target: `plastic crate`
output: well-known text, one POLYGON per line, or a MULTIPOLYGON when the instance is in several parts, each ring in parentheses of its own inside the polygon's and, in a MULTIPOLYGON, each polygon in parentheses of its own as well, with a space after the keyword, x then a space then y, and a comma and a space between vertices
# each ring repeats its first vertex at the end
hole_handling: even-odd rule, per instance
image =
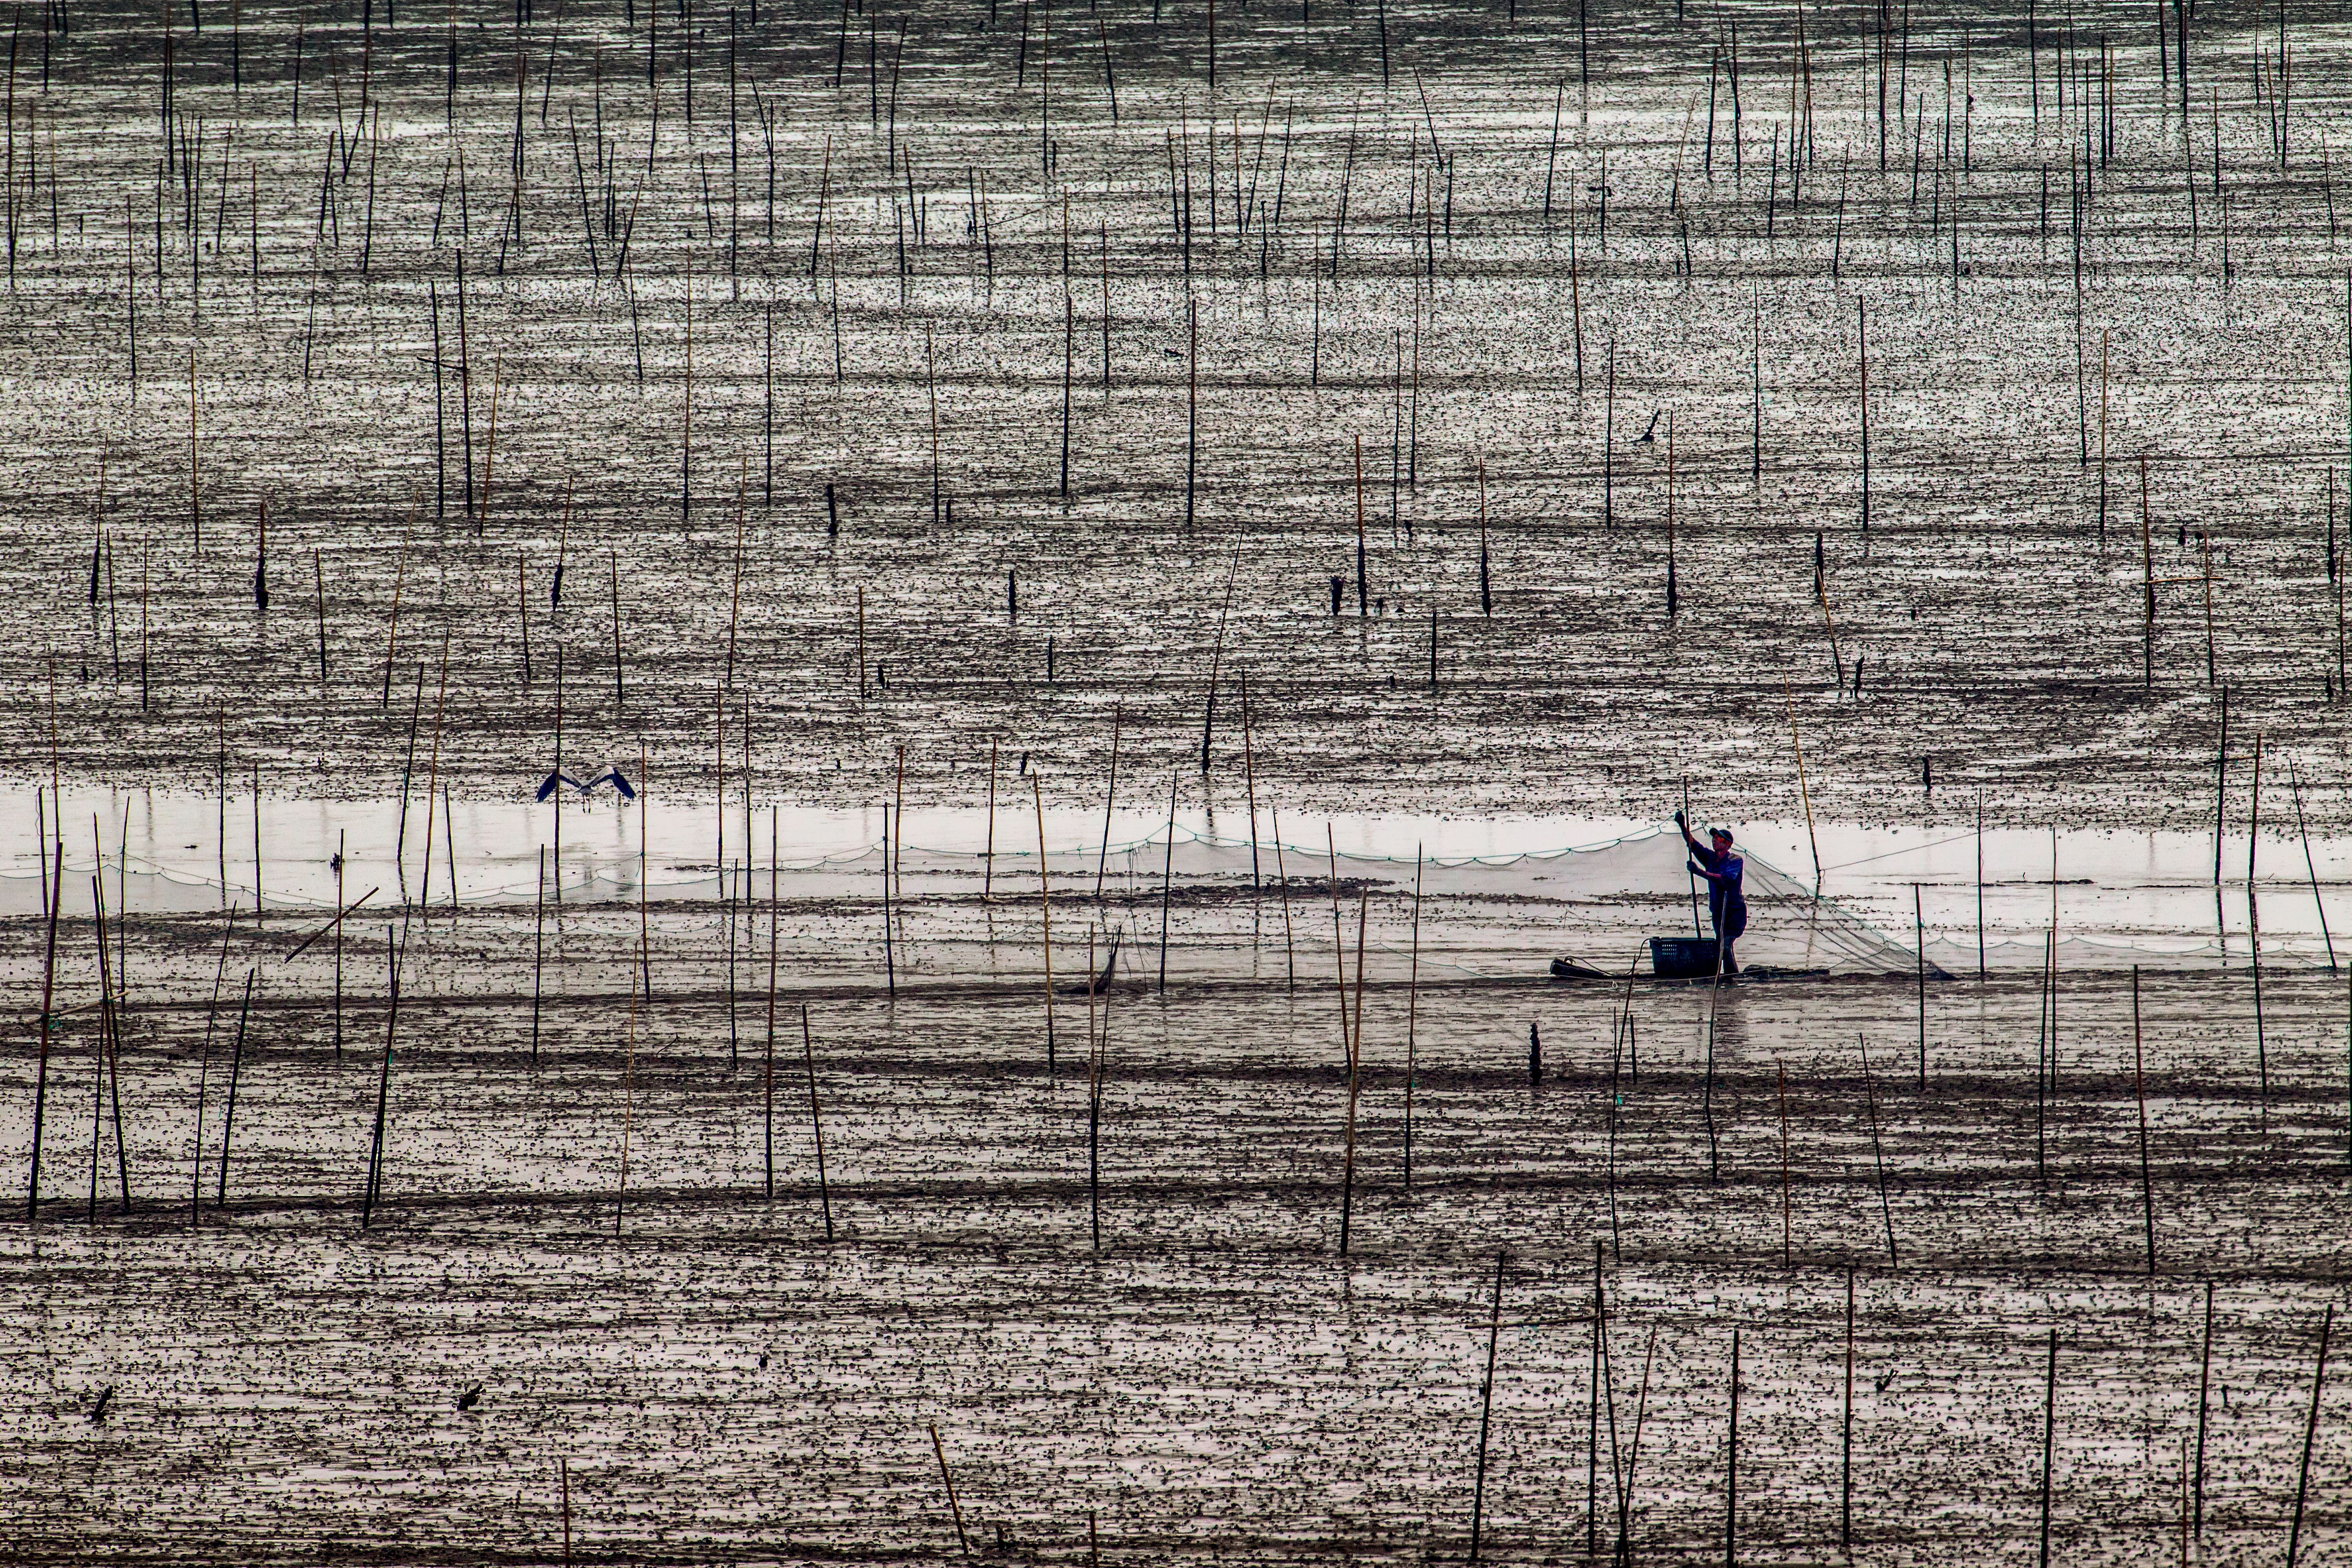
POLYGON ((1713 977, 1718 967, 1718 943, 1711 938, 1654 937, 1650 941, 1654 975, 1663 979, 1690 979, 1713 977))

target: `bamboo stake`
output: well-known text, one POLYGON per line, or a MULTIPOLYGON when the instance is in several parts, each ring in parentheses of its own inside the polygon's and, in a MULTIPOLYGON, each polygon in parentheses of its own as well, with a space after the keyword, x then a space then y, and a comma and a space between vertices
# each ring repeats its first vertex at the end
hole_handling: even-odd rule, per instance
POLYGON ((235 1105, 241 1071, 242 1052, 256 976, 256 970, 249 966, 232 1055, 231 1075, 224 1111, 222 1146, 216 1175, 215 1210, 225 1206, 226 1175, 230 1160, 235 1105))
MULTIPOLYGON (((1115 704, 1108 783, 1107 786, 1105 819, 1095 893, 1096 900, 1100 900, 1108 858, 1108 842, 1115 803, 1117 771, 1123 706, 1122 702, 1115 704)), ((994 750, 992 742, 992 774, 991 784, 992 799, 994 750)))
MULTIPOLYGON (((892 874, 893 838, 890 808, 886 805, 882 843, 882 868, 884 930, 886 960, 886 985, 888 995, 895 1000, 895 948, 892 874)), ((903 778, 903 748, 900 748, 900 768, 903 778)))
POLYGON ((2202 1510, 2206 1446, 2210 1405, 2214 1285, 2209 1279, 2205 1294, 2204 1330, 2201 1342, 2198 1414, 2195 1445, 2194 1488, 2192 1510, 2192 1527, 2195 1537, 2202 1541, 2202 1510))
MULTIPOLYGON (((429 756, 424 862, 418 901, 419 908, 430 908, 431 845, 436 803, 437 764, 446 700, 450 635, 446 625, 436 697, 436 721, 429 756)), ((259 860, 257 851, 257 918, 259 900, 259 860)), ((257 833, 258 797, 257 793, 256 806, 257 833)))
POLYGON ((1802 759, 1801 747, 1793 706, 1792 688, 1784 675, 1784 696, 1788 709, 1793 752, 1797 765, 1801 799, 1806 820, 1809 844, 1815 871, 1815 892, 1818 897, 1822 884, 1822 869, 1802 759))
POLYGON ((534 948, 530 1047, 531 1059, 534 1066, 538 1063, 541 1023, 547 854, 546 846, 539 846, 534 907, 534 948))
POLYGON ((1776 1060, 1783 1178, 1783 1269, 1793 1271, 1792 1236, 1792 1203, 1785 1064, 1776 1060))
POLYGON ((1245 794, 1252 867, 1252 889, 1255 896, 1260 886, 1259 842, 1256 828, 1255 803, 1251 732, 1251 710, 1248 693, 1246 667, 1239 672, 1240 692, 1242 708, 1245 794))
MULTIPOLYGON (((2139 464, 2141 483, 2144 586, 2144 689, 2152 690, 2153 665, 2153 644, 2157 614, 2152 556, 2152 544, 2147 458, 2143 452, 2139 464)), ((2330 490, 2332 517, 2332 487, 2330 490)))
POLYGON ((390 1070, 397 1018, 401 962, 404 944, 394 947, 391 928, 387 925, 387 952, 390 977, 387 1013, 386 1036, 362 1205, 362 1229, 367 1229, 380 1189, 390 1070))
POLYGON ((1866 1037, 1859 1037, 1865 1080, 1866 1104, 1884 1224, 1886 1235, 1890 1268, 1900 1267, 1891 1217, 1891 1205, 1888 1198, 1883 1150, 1875 1111, 1874 1086, 1868 1064, 1866 1037))
POLYGON ((1343 1197, 1341 1217, 1339 1254, 1344 1260, 1349 1255, 1352 1205, 1352 1192, 1355 1158, 1355 1123, 1360 1080, 1360 1040, 1363 958, 1363 936, 1369 894, 1360 897, 1360 919, 1358 950, 1357 1013, 1352 1028, 1342 1028, 1348 1069, 1348 1098, 1343 1163, 1343 1197))
POLYGON ((2291 794, 2294 806, 2298 828, 2305 856, 2307 872, 2326 949, 2331 974, 2337 967, 2323 900, 2320 895, 2307 826, 2300 799, 2299 776, 2291 755, 2289 759, 2291 794))
POLYGON ((2157 1272, 2158 1259, 2153 1211, 2152 1179, 2149 1152, 2149 1138, 2144 1074, 2138 965, 2132 966, 2132 991, 2135 1057, 2135 1089, 2137 1107, 2139 1152, 2143 1178, 2144 1222, 2147 1273, 2152 1278, 2157 1272))
MULTIPOLYGON (((1108 985, 1103 988, 1099 1038, 1094 1037, 1094 988, 1089 985, 1089 1124, 1088 1128, 1090 1247, 1098 1254, 1100 1247, 1099 1141, 1102 1086, 1107 1069, 1108 1042, 1110 1015, 1108 985)), ((1089 938, 1089 968, 1092 972, 1093 942, 1089 938)), ((1114 940, 1113 954, 1118 945, 1114 940)))
POLYGON ((1160 948, 1158 990, 1164 994, 1166 984, 1167 959, 1169 939, 1170 907, 1172 880, 1172 855, 1175 834, 1175 814, 1178 783, 1181 777, 1181 768, 1172 769, 1168 821, 1168 837, 1163 864, 1162 918, 1160 948))
POLYGON ((1279 827, 1278 806, 1270 806, 1270 826, 1273 832, 1285 934, 1286 989, 1294 994, 1296 988, 1296 961, 1285 852, 1279 827))
POLYGON ((1852 1538, 1853 1426, 1855 1355, 1855 1310, 1854 1268, 1849 1264, 1846 1278, 1846 1300, 1843 1395, 1842 1417, 1841 1519, 1841 1551, 1851 1552, 1852 1538))
POLYGON ((1337 990, 1342 1030, 1343 1059, 1352 1059, 1353 1047, 1349 1008, 1345 947, 1342 934, 1339 879, 1337 875, 1335 845, 1330 827, 1327 822, 1327 855, 1328 861, 1328 881, 1334 925, 1335 962, 1337 990))
POLYGON ((616 1180, 614 1223, 614 1235, 616 1241, 621 1234, 625 1201, 625 1184, 634 1106, 634 1055, 641 993, 637 975, 633 973, 625 1058, 624 1092, 624 1114, 616 1180))
MULTIPOLYGON (((120 1094, 120 1057, 121 1024, 116 1004, 115 979, 110 973, 105 942, 105 921, 99 876, 92 876, 100 982, 100 1037, 98 1044, 110 1095, 121 1209, 126 1217, 131 1212, 126 1146, 123 1136, 120 1094)), ((96 1167, 94 1159, 91 1219, 95 1220, 96 1167)), ((121 910, 117 911, 118 933, 122 926, 121 910)))
POLYGON ((2284 1568, 2293 1568, 2296 1558, 2307 1490, 2309 1470, 2318 1419, 2332 1324, 2334 1304, 2331 1300, 2326 1307, 2299 1470, 2295 1501, 2284 1568))
POLYGON ((1482 1537, 1484 1489, 1493 1398, 1494 1379, 1499 1336, 1499 1308, 1507 1251, 1498 1251, 1490 1321, 1489 1345, 1481 1393, 1482 1409, 1476 1464, 1468 1562, 1478 1563, 1482 1537))
POLYGON ((1051 963, 1049 869, 1042 807, 1042 787, 1038 773, 1032 773, 1033 795, 1038 828, 1041 911, 1041 945, 1045 969, 1045 1034, 1050 1080, 1055 1070, 1055 1047, 1054 998, 1051 963))
POLYGON ((986 817, 986 837, 983 854, 983 876, 982 904, 990 903, 992 877, 994 812, 998 762, 998 741, 992 737, 986 817))
POLYGON ((1740 1389, 1740 1330, 1735 1326, 1732 1342, 1731 1373, 1729 1385, 1730 1407, 1726 1479, 1727 1489, 1725 1531, 1726 1568, 1731 1568, 1736 1560, 1738 1411, 1740 1389))
POLYGON ((2049 1330, 2048 1367, 2045 1388, 2045 1413, 2040 1497, 2040 1568, 2048 1568, 2050 1557, 2051 1504, 2053 1472, 2052 1456, 2054 1429, 2054 1406, 2055 1375, 2058 1344, 2055 1327, 2049 1330))
POLYGON ((769 966, 767 1018, 763 1082, 763 1123, 764 1196, 773 1199, 774 1025, 777 968, 778 913, 777 889, 780 808, 772 806, 772 825, 769 912, 769 966))
POLYGON ((1924 1095, 1927 1088, 1927 1009, 1924 946, 1924 926, 1920 912, 1920 885, 1915 882, 1913 886, 1915 905, 1915 954, 1917 991, 1919 1090, 1924 1095))
POLYGON ((210 1048, 214 1036, 219 994, 234 924, 235 906, 232 906, 224 928, 223 941, 206 1016, 207 1027, 200 1059, 199 1089, 195 1119, 195 1131, 192 1152, 191 1226, 198 1224, 201 1214, 201 1170, 204 1128, 205 1095, 208 1076, 210 1048))
POLYGON ((933 1442, 940 1470, 943 1486, 950 1508, 962 1552, 968 1558, 971 1553, 952 1483, 937 1426, 933 1424, 929 1428, 933 1442))
POLYGON ((41 1009, 38 1017, 40 1032, 33 1132, 28 1177, 27 1223, 38 1222, 39 1171, 50 1042, 56 1020, 52 1012, 57 935, 61 902, 63 844, 61 836, 56 838, 51 867, 41 1009))
POLYGON ((1403 1140, 1403 1189, 1409 1193, 1411 1183, 1414 1095, 1417 1068, 1415 1029, 1417 1016, 1418 938, 1421 911, 1423 868, 1423 847, 1417 842, 1408 998, 1407 1065, 1403 1140))
POLYGON ((815 1164, 818 1179, 825 1241, 829 1245, 835 1240, 824 1162, 821 1118, 814 1068, 813 1039, 806 1005, 801 1007, 806 1071, 808 1079, 815 1164))

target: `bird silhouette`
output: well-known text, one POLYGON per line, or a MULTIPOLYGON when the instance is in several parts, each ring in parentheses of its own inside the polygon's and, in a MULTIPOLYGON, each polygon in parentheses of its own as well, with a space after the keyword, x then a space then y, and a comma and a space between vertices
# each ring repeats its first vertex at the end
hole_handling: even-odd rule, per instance
POLYGON ((637 793, 617 766, 607 765, 583 781, 560 772, 550 772, 536 791, 536 800, 544 804, 554 793, 560 784, 568 784, 583 796, 589 795, 599 785, 610 783, 623 801, 634 800, 637 793))
POLYGON ((478 1382, 460 1394, 457 1401, 457 1408, 461 1412, 470 1411, 479 1403, 482 1393, 482 1385, 478 1382))

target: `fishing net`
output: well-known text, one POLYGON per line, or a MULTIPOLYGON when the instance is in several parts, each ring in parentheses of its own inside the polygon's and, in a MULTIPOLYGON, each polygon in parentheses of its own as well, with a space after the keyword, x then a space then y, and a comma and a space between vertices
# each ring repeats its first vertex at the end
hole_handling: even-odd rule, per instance
MULTIPOLYGON (((1335 887, 1341 942, 1353 944, 1362 900, 1367 950, 1391 959, 1406 954, 1416 884, 1423 898, 1418 944, 1423 965, 1476 975, 1521 973, 1558 958, 1620 975, 1636 961, 1646 973, 1648 938, 1707 934, 1704 883, 1689 873, 1678 837, 1656 827, 1581 847, 1501 856, 1420 858, 1194 830, 1180 825, 1141 838, 1047 847, 1043 889, 1036 847, 961 850, 904 844, 897 850, 888 889, 909 942, 996 942, 1005 921, 1052 920, 1058 948, 1082 929, 1120 933, 1129 957, 1159 944, 1163 925, 1195 973, 1203 955, 1263 952, 1271 944, 1328 949, 1333 941, 1335 887)), ((1743 965, 1864 973, 1915 973, 1916 952, 1752 854, 1745 876, 1750 923, 1738 951, 1743 965)), ((777 863, 775 896, 803 907, 882 900, 886 853, 876 846, 777 863)), ((614 864, 567 887, 565 901, 636 898, 634 865, 614 864)), ((719 877, 673 871, 648 886, 655 899, 719 898, 726 889, 719 877)), ((770 893, 767 866, 731 879, 736 895, 763 900, 770 893)))
MULTIPOLYGON (((1555 958, 1606 975, 1649 969, 1649 938, 1707 935, 1704 883, 1688 872, 1678 836, 1661 826, 1563 850, 1470 857, 1336 851, 1327 844, 1176 825, 1142 837, 1050 844, 1042 889, 1034 827, 1008 813, 981 847, 866 844, 824 853, 782 846, 771 868, 765 853, 721 876, 713 866, 640 855, 627 836, 567 842, 562 876, 542 885, 536 847, 508 855, 476 848, 455 868, 466 907, 529 912, 544 893, 576 910, 645 900, 662 907, 774 898, 813 931, 826 925, 860 950, 878 945, 887 867, 891 931, 929 973, 1003 973, 1009 952, 1051 927, 1058 968, 1077 965, 1089 940, 1130 969, 1166 944, 1192 976, 1325 973, 1334 942, 1354 950, 1359 921, 1373 973, 1417 963, 1430 973, 1497 977, 1544 972, 1555 958)), ((1745 880, 1751 921, 1738 952, 1744 967, 1912 975, 1919 962, 1914 951, 1750 853, 1745 880)), ((144 913, 195 913, 253 901, 249 862, 226 879, 110 855, 102 879, 108 904, 144 913)), ((404 894, 392 867, 356 862, 345 882, 346 900, 380 884, 375 918, 422 894, 445 906, 449 873, 437 860, 429 896, 412 872, 404 894)), ((270 908, 331 910, 333 884, 267 890, 270 908)), ((21 876, 0 889, 13 912, 38 911, 38 876, 21 876)), ((83 913, 92 868, 68 857, 68 912, 83 913)))

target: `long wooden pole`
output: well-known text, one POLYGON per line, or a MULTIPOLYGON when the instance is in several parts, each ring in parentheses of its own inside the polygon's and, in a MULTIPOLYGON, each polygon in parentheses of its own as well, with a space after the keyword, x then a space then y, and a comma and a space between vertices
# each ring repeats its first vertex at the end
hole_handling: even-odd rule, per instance
POLYGON ((804 1056, 809 1089, 815 1165, 818 1180, 825 1240, 828 1245, 832 1243, 834 1236, 824 1162, 821 1118, 814 1068, 813 1039, 806 1006, 804 1003, 801 1008, 803 1037, 804 1056))
POLYGON ((951 1511, 963 1554, 968 1557, 971 1554, 968 1538, 964 1527, 938 1429, 935 1424, 929 1427, 940 1467, 943 1486, 951 1511))
MULTIPOLYGON (((1106 792, 1105 819, 1095 891, 1097 901, 1101 899, 1108 856, 1108 843, 1115 804, 1117 772, 1123 702, 1115 705, 1108 781, 1106 792)), ((992 792, 993 785, 993 746, 992 742, 992 792)))
POLYGON ((390 976, 385 1041, 372 1139, 372 1143, 362 1203, 362 1229, 368 1228, 380 1188, 389 1075, 396 1029, 402 952, 394 942, 391 928, 387 925, 387 952, 390 976))
POLYGON ((775 996, 778 962, 777 950, 778 828, 780 825, 780 808, 772 807, 771 864, 769 910, 769 965, 763 1093, 764 1196, 773 1198, 773 1145, 775 996))
POLYGON ((52 867, 41 1007, 38 1017, 40 1034, 31 1152, 29 1163, 26 1218, 29 1224, 38 1220, 40 1163, 50 1042, 54 1026, 52 1014, 56 951, 62 879, 63 847, 61 836, 55 839, 52 867))
POLYGON ((1420 923, 1423 879, 1423 846, 1417 845, 1409 975, 1407 1036, 1407 1068, 1405 1087, 1402 1187, 1409 1193, 1411 1183, 1415 1079, 1417 1068, 1415 1029, 1417 1016, 1418 936, 1420 923))
POLYGON ((1055 1069, 1055 1047, 1054 998, 1051 956, 1049 869, 1042 807, 1042 787, 1039 774, 1032 772, 1033 794, 1038 833, 1041 911, 1041 943, 1045 973, 1045 1036, 1050 1079, 1055 1069))
POLYGON ((1498 1252, 1495 1279, 1488 1352, 1481 1391, 1482 1409, 1476 1462, 1468 1561, 1475 1564, 1479 1559, 1482 1537, 1484 1489, 1499 1331, 1499 1306, 1507 1252, 1498 1252))
POLYGON ((2326 1307, 2299 1470, 2295 1500, 2284 1568, 2293 1568, 2296 1559, 2307 1491, 2308 1477, 2326 1373, 2334 1305, 2331 1300, 2326 1307))
POLYGON ((2039 1558, 2040 1568, 2048 1568, 2050 1558, 2051 1513, 2054 1425, 2055 1371, 2058 1344, 2056 1329, 2049 1330, 2040 1497, 2040 1528, 2039 1558))

